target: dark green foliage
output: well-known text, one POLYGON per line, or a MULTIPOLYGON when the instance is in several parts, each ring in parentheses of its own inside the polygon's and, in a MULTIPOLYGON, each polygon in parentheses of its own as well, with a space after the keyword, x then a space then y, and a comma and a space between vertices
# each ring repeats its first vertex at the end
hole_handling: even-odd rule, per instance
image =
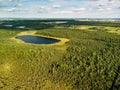
POLYGON ((104 22, 100 21, 69 21, 69 23, 67 24, 72 25, 84 25, 97 26, 109 26, 120 27, 120 22, 106 22, 102 21, 104 22))
MULTIPOLYGON (((57 45, 51 46, 41 45, 25 44, 21 44, 14 41, 9 38, 13 37, 20 32, 25 30, 11 29, 9 30, 4 28, 0 30, 0 89, 3 90, 120 90, 120 35, 109 33, 102 28, 100 27, 95 27, 96 25, 105 27, 110 25, 109 29, 110 29, 112 25, 115 30, 117 25, 117 29, 120 29, 118 24, 116 23, 106 22, 97 22, 82 21, 80 22, 76 21, 68 20, 68 23, 66 25, 80 24, 85 25, 91 25, 93 26, 95 24, 94 28, 89 28, 89 30, 93 30, 94 29, 96 31, 91 31, 75 29, 61 28, 55 28, 55 26, 60 26, 53 23, 52 27, 49 23, 45 28, 45 23, 44 25, 39 23, 40 22, 44 22, 39 20, 37 21, 32 20, 34 21, 27 20, 29 21, 10 21, 12 22, 7 21, 7 23, 19 23, 19 25, 25 25, 31 29, 39 28, 43 28, 43 30, 38 30, 37 34, 39 35, 43 35, 57 37, 66 38, 70 39, 70 41, 63 45, 57 45)), ((43 21, 45 22, 49 22, 49 20, 47 21, 43 21)), ((60 25, 64 25, 66 24, 62 24, 60 25)), ((53 20, 52 22, 56 21, 53 20)), ((2 22, 6 23, 5 21, 2 22)))

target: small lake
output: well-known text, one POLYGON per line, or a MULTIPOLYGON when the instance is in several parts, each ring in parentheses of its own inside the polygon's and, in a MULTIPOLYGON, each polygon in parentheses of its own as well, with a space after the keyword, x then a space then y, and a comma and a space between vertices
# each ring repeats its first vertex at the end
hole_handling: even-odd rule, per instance
POLYGON ((51 44, 61 41, 56 39, 50 38, 49 38, 38 36, 24 35, 22 36, 17 36, 16 38, 20 39, 25 42, 27 43, 40 44, 51 44))
POLYGON ((4 25, 2 26, 9 27, 13 27, 13 25, 4 25))
POLYGON ((23 29, 26 27, 24 26, 19 26, 15 28, 23 29))

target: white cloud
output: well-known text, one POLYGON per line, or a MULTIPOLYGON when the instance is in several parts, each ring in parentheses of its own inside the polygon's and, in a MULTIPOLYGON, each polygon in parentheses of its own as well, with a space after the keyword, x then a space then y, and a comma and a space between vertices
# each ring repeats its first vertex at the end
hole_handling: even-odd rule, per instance
POLYGON ((57 4, 55 5, 51 6, 54 8, 60 8, 62 6, 57 4))
POLYGON ((88 9, 85 8, 72 8, 68 9, 56 11, 53 13, 60 14, 72 14, 75 13, 73 14, 78 13, 82 13, 88 9))
POLYGON ((54 12, 57 14, 72 14, 73 12, 69 10, 62 10, 64 11, 60 11, 54 12))
POLYGON ((84 8, 76 8, 71 10, 74 12, 79 12, 86 11, 88 9, 84 8))
POLYGON ((120 0, 0 0, 0 16, 4 14, 1 13, 7 13, 5 14, 9 16, 9 14, 14 13, 20 13, 18 14, 22 13, 24 15, 33 15, 35 16, 43 14, 47 16, 49 16, 55 14, 57 15, 62 14, 63 16, 70 15, 74 17, 75 16, 85 16, 89 15, 88 16, 92 15, 92 16, 96 15, 93 13, 97 13, 98 16, 101 16, 106 14, 106 15, 110 13, 118 15, 120 12, 120 0))
POLYGON ((35 9, 37 10, 40 11, 38 10, 42 11, 47 12, 52 10, 52 7, 46 6, 37 6, 39 7, 35 9))
POLYGON ((8 12, 12 12, 17 9, 15 8, 11 8, 7 9, 8 12))

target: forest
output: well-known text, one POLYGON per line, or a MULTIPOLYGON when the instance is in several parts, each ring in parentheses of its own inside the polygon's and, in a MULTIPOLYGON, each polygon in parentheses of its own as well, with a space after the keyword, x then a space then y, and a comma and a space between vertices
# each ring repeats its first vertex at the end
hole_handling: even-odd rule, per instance
POLYGON ((48 19, 44 20, 0 20, 0 90, 120 90, 120 21, 96 21, 92 20, 86 21, 80 21, 71 19, 71 20, 62 19, 58 20, 51 20, 48 19), (12 39, 11 38, 24 31, 37 31, 35 35, 41 35, 53 37, 64 38, 69 39, 69 41, 63 44, 50 44, 52 45, 41 44, 19 43, 12 39), (25 28, 15 28, 19 26, 25 26, 25 28), (13 25, 10 28, 9 25, 13 25))

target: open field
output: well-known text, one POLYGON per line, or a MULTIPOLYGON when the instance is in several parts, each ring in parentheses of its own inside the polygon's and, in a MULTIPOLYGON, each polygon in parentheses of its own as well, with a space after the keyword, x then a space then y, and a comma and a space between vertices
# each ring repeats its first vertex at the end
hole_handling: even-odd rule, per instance
POLYGON ((91 21, 86 21, 64 20, 14 20, 10 21, 4 20, 0 22, 0 90, 120 90, 120 21, 115 22, 91 21), (42 44, 40 45, 24 43, 20 40, 17 40, 14 38, 18 35, 26 35, 28 31, 32 31, 29 35, 37 35, 54 38, 61 40, 59 43, 48 45, 42 44), (6 27, 3 25, 14 25, 11 27, 6 27), (25 26, 25 28, 15 28, 19 26, 25 26))

